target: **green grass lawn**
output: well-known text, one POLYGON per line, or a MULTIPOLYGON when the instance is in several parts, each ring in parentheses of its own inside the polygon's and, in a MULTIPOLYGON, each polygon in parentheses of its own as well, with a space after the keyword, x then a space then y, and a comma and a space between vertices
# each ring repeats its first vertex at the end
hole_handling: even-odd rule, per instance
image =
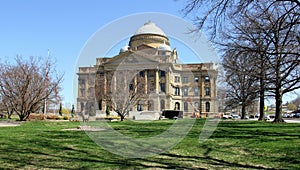
MULTIPOLYGON (((36 121, 24 122, 21 126, 15 127, 0 127, 0 169, 91 169, 300 169, 300 124, 276 124, 264 122, 246 121, 223 121, 219 123, 218 127, 211 137, 205 142, 199 142, 199 134, 205 121, 203 118, 202 120, 197 120, 189 134, 177 145, 170 150, 162 154, 146 158, 142 158, 128 159, 111 153, 103 149, 93 142, 84 131, 64 131, 61 129, 74 128, 81 124, 78 122, 60 122, 36 121)), ((172 124, 174 120, 166 120, 143 123, 139 123, 131 121, 119 122, 112 122, 109 124, 121 133, 134 137, 146 137, 158 135, 162 131, 169 128, 172 124)))

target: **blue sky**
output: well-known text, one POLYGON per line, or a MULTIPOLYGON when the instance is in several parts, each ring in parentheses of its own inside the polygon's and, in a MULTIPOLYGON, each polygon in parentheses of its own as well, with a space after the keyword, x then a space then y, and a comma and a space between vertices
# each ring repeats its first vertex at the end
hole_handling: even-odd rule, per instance
MULTIPOLYGON (((28 0, 24 1, 18 0, 0 0, 0 60, 13 59, 16 55, 20 55, 24 57, 34 56, 41 57, 46 57, 49 48, 51 58, 57 62, 57 72, 64 73, 64 81, 62 85, 63 91, 62 90, 63 103, 75 104, 76 100, 73 91, 73 84, 74 74, 78 69, 76 66, 78 57, 89 39, 101 28, 114 21, 127 16, 139 13, 155 12, 173 15, 190 22, 189 18, 184 18, 180 10, 184 7, 185 1, 171 0, 132 0, 128 1, 118 0, 103 1, 97 0, 28 0)), ((129 38, 125 38, 116 45, 115 49, 111 49, 109 55, 111 55, 127 42, 129 38)), ((186 50, 179 50, 180 43, 174 39, 173 45, 171 41, 171 48, 177 47, 180 56, 180 52, 186 53, 186 50)), ((193 53, 188 53, 189 58, 184 62, 195 62, 195 58, 192 57, 193 53)), ((140 23, 134 27, 138 28, 144 23, 140 23)), ((137 30, 132 29, 132 34, 137 30)), ((187 44, 180 47, 187 47, 187 44)), ((94 64, 93 61, 90 65, 94 64)))
MULTIPOLYGON (((75 104, 76 100, 73 89, 74 79, 78 78, 75 75, 78 68, 76 65, 82 50, 91 37, 100 29, 117 20, 127 16, 152 12, 169 14, 183 19, 183 15, 180 11, 184 5, 185 1, 167 0, 132 0, 128 1, 116 0, 107 1, 91 0, 83 1, 65 0, 61 1, 55 0, 28 0, 24 1, 10 0, 2 0, 0 3, 0 59, 5 60, 7 59, 12 60, 18 55, 26 58, 30 56, 42 57, 46 57, 49 49, 50 51, 50 58, 56 62, 57 73, 64 73, 64 80, 62 88, 63 103, 70 103, 75 104)), ((179 55, 182 54, 190 58, 179 58, 187 62, 195 62, 196 58, 192 51, 180 50, 178 46, 187 49, 188 45, 182 43, 175 38, 171 39, 171 48, 177 47, 179 55)), ((111 49, 107 49, 109 57, 118 52, 120 47, 128 43, 129 36, 121 41, 117 42, 115 47, 111 49)), ((82 66, 91 65, 95 64, 95 57, 90 55, 91 60, 82 61, 82 66)), ((149 19, 145 19, 142 23, 128 23, 135 24, 132 34, 149 19)))
POLYGON ((33 56, 46 57, 48 49, 50 49, 50 57, 57 61, 57 71, 64 74, 64 81, 62 85, 63 89, 62 93, 65 103, 68 102, 74 103, 72 85, 76 62, 78 56, 81 50, 89 38, 99 29, 105 25, 119 18, 136 13, 151 12, 161 12, 182 17, 183 15, 180 11, 184 3, 183 1, 165 0, 132 0, 128 1, 118 0, 103 1, 95 0, 89 0, 85 1, 81 0, 28 0, 24 1, 14 0, 1 0, 0 5, 0 54, 1 60, 12 59, 17 55, 25 57, 33 56))

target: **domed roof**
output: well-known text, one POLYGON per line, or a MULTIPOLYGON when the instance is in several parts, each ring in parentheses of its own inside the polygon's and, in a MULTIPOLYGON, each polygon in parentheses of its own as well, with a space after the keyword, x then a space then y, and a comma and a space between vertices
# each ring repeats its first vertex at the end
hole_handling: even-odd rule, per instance
POLYGON ((159 51, 171 51, 171 47, 165 44, 165 41, 164 44, 160 45, 158 48, 159 51))
POLYGON ((126 45, 124 46, 120 49, 120 53, 128 51, 129 47, 130 46, 126 45))
POLYGON ((163 29, 161 29, 155 25, 156 24, 150 21, 147 22, 135 32, 135 35, 146 34, 155 34, 165 36, 167 35, 161 30, 163 29))

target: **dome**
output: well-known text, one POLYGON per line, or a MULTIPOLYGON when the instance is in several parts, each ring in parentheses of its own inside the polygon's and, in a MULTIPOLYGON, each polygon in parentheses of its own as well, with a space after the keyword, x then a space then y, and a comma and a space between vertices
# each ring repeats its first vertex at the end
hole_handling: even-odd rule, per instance
POLYGON ((166 35, 160 28, 155 25, 156 24, 150 21, 147 22, 135 32, 135 35, 146 34, 155 34, 159 35, 166 36, 166 35))
POLYGON ((126 45, 124 46, 120 49, 120 53, 128 51, 129 47, 130 46, 126 45))
POLYGON ((160 45, 158 48, 159 51, 171 51, 171 47, 165 44, 165 41, 164 44, 160 45))

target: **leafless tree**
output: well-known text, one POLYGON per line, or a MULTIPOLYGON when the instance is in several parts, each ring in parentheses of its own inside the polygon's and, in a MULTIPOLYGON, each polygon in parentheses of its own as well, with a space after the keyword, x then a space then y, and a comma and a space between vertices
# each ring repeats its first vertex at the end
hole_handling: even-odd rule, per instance
POLYGON ((246 114, 246 107, 252 104, 254 100, 258 98, 258 79, 251 74, 255 74, 255 68, 254 61, 248 61, 250 53, 242 52, 237 49, 230 49, 225 52, 223 65, 226 72, 227 91, 226 89, 227 95, 226 106, 234 108, 240 106, 242 111, 241 119, 244 119, 246 114))
POLYGON ((249 55, 255 57, 248 60, 257 60, 257 74, 260 79, 260 95, 261 105, 260 113, 263 113, 263 109, 264 92, 270 92, 275 97, 276 105, 276 111, 275 122, 283 122, 281 115, 282 99, 283 94, 289 93, 299 88, 299 44, 300 40, 299 29, 299 19, 300 1, 296 0, 276 0, 268 1, 264 0, 260 1, 254 0, 241 0, 237 1, 227 0, 210 1, 202 0, 190 0, 184 10, 186 15, 198 10, 208 9, 202 18, 196 17, 195 23, 198 30, 205 28, 210 31, 212 39, 219 45, 227 48, 231 46, 239 47, 241 51, 247 51, 250 53, 256 53, 256 55, 249 55), (223 36, 221 44, 220 39, 225 33, 225 38, 223 36))
POLYGON ((228 28, 229 24, 227 21, 237 17, 242 14, 247 10, 251 9, 254 3, 266 4, 267 8, 271 8, 280 4, 289 4, 291 5, 289 9, 298 9, 299 11, 300 5, 300 0, 236 0, 238 1, 232 0, 216 0, 212 1, 206 0, 186 0, 186 4, 182 11, 185 16, 191 15, 194 17, 193 19, 196 29, 191 31, 199 31, 203 29, 210 32, 211 39, 219 38, 219 34, 224 29, 228 28))
POLYGON ((27 119, 31 113, 37 112, 44 103, 45 100, 50 100, 56 97, 62 81, 63 76, 55 73, 55 69, 51 62, 43 62, 42 59, 36 59, 32 57, 28 60, 23 59, 20 57, 16 57, 14 64, 8 62, 4 63, 1 63, 0 70, 0 94, 5 105, 7 109, 15 112, 19 117, 20 121, 23 121, 27 119))

